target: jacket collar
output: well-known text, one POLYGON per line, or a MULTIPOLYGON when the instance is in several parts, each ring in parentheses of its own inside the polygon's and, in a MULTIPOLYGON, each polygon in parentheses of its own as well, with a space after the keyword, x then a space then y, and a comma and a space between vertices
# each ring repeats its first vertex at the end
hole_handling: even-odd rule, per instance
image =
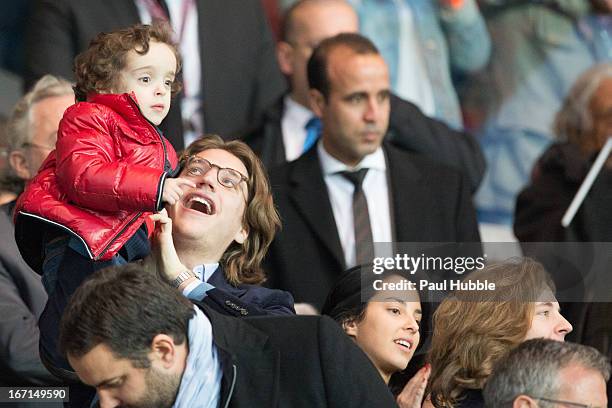
POLYGON ((247 290, 243 288, 231 285, 225 278, 224 270, 221 264, 220 264, 210 277, 207 282, 216 288, 226 291, 237 297, 241 297, 247 290))
POLYGON ((138 102, 134 93, 112 94, 104 94, 96 93, 88 95, 87 102, 99 104, 109 107, 116 112, 130 123, 136 123, 140 122, 144 125, 145 122, 152 126, 154 126, 145 118, 140 110, 138 102))
POLYGON ((243 319, 221 315, 202 303, 196 301, 196 304, 210 320, 212 326, 213 340, 218 351, 223 372, 223 378, 221 388, 220 407, 227 407, 234 400, 249 401, 249 406, 277 406, 275 402, 278 398, 279 380, 280 353, 271 346, 267 335, 249 324, 243 319))
POLYGON ((344 269, 345 265, 343 251, 337 231, 335 221, 322 171, 321 165, 316 148, 311 148, 299 158, 290 164, 291 168, 289 175, 289 197, 296 209, 312 228, 315 233, 336 261, 340 269, 344 269))

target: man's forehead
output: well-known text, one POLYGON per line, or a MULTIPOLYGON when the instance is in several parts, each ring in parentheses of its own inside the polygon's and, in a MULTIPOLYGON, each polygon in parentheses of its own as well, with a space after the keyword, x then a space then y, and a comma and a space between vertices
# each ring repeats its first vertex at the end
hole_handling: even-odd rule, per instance
POLYGON ((66 109, 74 103, 74 96, 69 94, 65 95, 48 97, 36 102, 31 109, 31 128, 36 132, 38 130, 43 133, 40 137, 52 139, 58 127, 60 119, 61 119, 66 109))
POLYGON ((68 359, 82 381, 92 386, 96 386, 117 377, 121 375, 125 369, 129 368, 130 361, 126 359, 120 359, 116 358, 108 346, 102 343, 97 345, 79 359, 68 355, 68 359))
POLYGON ((245 164, 236 156, 234 154, 222 149, 208 149, 198 153, 194 155, 195 157, 205 159, 214 164, 223 168, 231 168, 240 172, 246 175, 248 174, 245 164))
POLYGON ((374 82, 373 85, 386 89, 390 87, 388 69, 384 60, 379 54, 370 53, 366 54, 359 54, 344 46, 339 46, 332 50, 328 56, 327 68, 330 82, 330 87, 333 91, 334 86, 356 86, 370 82, 374 82))

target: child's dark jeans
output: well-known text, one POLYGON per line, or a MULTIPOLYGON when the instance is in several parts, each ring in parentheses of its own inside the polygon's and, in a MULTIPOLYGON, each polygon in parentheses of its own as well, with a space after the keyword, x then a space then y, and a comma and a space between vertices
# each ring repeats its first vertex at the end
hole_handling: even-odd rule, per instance
POLYGON ((43 265, 43 283, 49 296, 44 310, 39 320, 40 336, 39 346, 41 359, 51 373, 71 384, 70 401, 69 406, 88 406, 87 401, 91 400, 95 393, 94 389, 79 384, 76 375, 66 359, 58 351, 59 325, 64 310, 70 298, 74 292, 84 280, 96 271, 112 265, 121 265, 143 258, 149 254, 150 250, 145 224, 143 225, 111 260, 105 261, 94 261, 88 256, 85 248, 78 238, 67 235, 53 238, 45 246, 45 257, 43 265))

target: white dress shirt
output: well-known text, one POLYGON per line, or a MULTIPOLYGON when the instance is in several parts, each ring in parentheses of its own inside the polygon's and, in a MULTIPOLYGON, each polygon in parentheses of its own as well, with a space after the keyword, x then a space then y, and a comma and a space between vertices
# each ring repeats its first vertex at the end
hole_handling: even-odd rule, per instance
MULTIPOLYGON (((331 156, 319 141, 317 148, 325 182, 327 187, 330 201, 347 268, 355 266, 356 260, 354 229, 354 221, 352 207, 354 187, 353 183, 337 172, 344 171, 354 171, 363 168, 369 169, 363 181, 362 187, 367 201, 373 240, 375 242, 392 242, 392 236, 391 217, 385 155, 380 147, 373 153, 364 157, 357 166, 351 168, 331 156)), ((375 245, 375 256, 387 256, 380 253, 380 248, 375 245)))
POLYGON ((284 98, 284 106, 283 115, 281 121, 281 125, 283 141, 285 152, 285 157, 287 161, 292 161, 298 158, 303 152, 303 148, 307 133, 305 126, 314 114, 311 110, 296 102, 287 94, 284 98))

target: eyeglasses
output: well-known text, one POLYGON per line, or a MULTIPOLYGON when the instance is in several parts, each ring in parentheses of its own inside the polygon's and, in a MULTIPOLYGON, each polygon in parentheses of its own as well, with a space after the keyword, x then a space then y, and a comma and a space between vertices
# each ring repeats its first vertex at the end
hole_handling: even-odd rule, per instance
POLYGON ((601 407, 590 405, 574 402, 569 401, 552 399, 540 397, 531 397, 535 399, 556 404, 566 405, 567 406, 581 408, 604 408, 602 407, 601 407))
POLYGON ((239 184, 243 181, 248 183, 248 178, 246 177, 238 171, 230 168, 223 168, 208 161, 208 160, 194 156, 189 156, 185 167, 186 175, 190 177, 199 177, 204 175, 213 168, 217 168, 217 181, 223 186, 229 188, 237 188, 239 184))
POLYGON ((40 149, 51 150, 55 149, 55 146, 49 146, 35 143, 27 142, 22 144, 22 147, 26 148, 31 147, 39 148, 40 149))

